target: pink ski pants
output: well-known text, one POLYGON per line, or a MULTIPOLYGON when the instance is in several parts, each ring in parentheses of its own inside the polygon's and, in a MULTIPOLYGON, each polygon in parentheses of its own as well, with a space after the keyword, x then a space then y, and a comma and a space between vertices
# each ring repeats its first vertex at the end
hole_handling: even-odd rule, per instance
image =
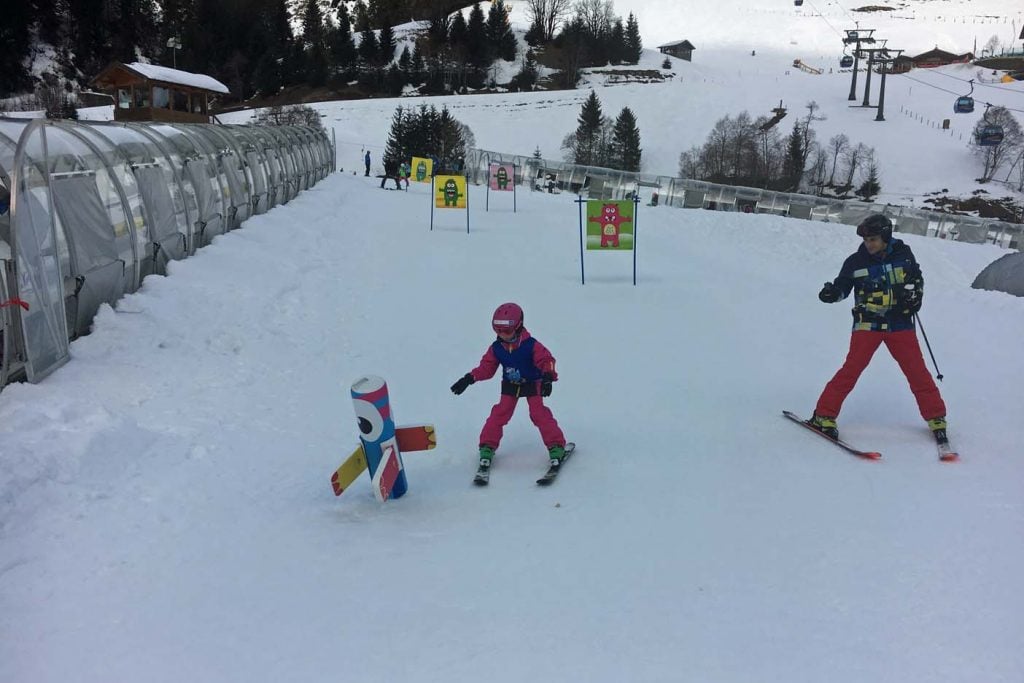
MULTIPOLYGON (((496 449, 499 445, 503 435, 503 428, 509 422, 513 415, 520 397, 509 395, 502 395, 498 403, 493 406, 489 416, 482 429, 479 442, 481 446, 488 445, 496 449)), ((546 447, 559 446, 564 446, 565 440, 563 433, 549 408, 544 405, 542 396, 537 395, 522 397, 527 401, 530 419, 540 432, 543 441, 546 447)))

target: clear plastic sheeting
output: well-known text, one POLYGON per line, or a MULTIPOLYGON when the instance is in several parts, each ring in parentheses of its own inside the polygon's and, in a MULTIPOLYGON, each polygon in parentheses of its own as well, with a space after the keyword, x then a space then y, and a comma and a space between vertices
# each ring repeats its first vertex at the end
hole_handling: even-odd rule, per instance
POLYGON ((251 215, 265 212, 319 181, 333 170, 334 148, 323 130, 297 126, 273 127, 153 123, 48 121, 0 118, 0 302, 16 298, 28 305, 0 307, 0 388, 11 380, 38 381, 69 360, 68 341, 87 332, 99 307, 137 289, 148 274, 166 274, 168 262, 189 256, 219 234, 237 228, 251 215))

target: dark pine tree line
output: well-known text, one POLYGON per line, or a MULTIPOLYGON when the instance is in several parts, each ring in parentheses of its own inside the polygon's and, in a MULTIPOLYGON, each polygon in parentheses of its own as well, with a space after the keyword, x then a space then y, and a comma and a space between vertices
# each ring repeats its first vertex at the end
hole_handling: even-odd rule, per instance
POLYGON ((468 127, 453 117, 445 106, 439 111, 433 106, 420 105, 419 107, 398 107, 394 112, 383 159, 385 165, 407 161, 414 156, 435 159, 435 173, 460 172, 464 169, 466 151, 475 145, 474 136, 468 127))
POLYGON ((545 66, 560 70, 553 82, 563 87, 575 87, 582 67, 638 62, 642 46, 635 17, 631 14, 625 23, 613 14, 608 0, 579 0, 575 15, 551 18, 547 23, 555 32, 530 38, 536 47, 521 55, 504 0, 471 3, 455 0, 334 0, 328 9, 318 0, 21 0, 5 11, 0 27, 0 97, 28 93, 42 86, 59 84, 68 91, 86 88, 89 80, 112 61, 145 61, 213 76, 231 89, 230 101, 273 96, 290 87, 326 88, 335 93, 359 86, 354 95, 398 94, 411 85, 424 94, 459 92, 497 86, 494 67, 497 60, 518 61, 521 68, 509 88, 527 91, 538 86, 540 53, 545 66), (29 71, 32 61, 44 50, 54 55, 58 70, 43 83, 33 82, 29 71), (415 19, 428 20, 428 28, 399 50, 392 27, 415 19), (173 38, 181 47, 176 49, 167 45, 173 38))

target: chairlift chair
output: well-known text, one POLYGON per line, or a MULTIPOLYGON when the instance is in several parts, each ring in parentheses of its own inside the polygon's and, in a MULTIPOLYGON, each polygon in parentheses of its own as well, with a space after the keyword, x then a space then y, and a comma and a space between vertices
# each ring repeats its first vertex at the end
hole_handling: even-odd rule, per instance
POLYGON ((954 113, 970 113, 974 111, 974 101, 972 97, 966 96, 962 96, 957 98, 954 105, 954 113))

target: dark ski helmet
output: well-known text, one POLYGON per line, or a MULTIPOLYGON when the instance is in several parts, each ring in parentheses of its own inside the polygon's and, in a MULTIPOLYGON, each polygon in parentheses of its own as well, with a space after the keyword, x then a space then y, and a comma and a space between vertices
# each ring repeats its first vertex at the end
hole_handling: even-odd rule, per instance
POLYGON ((492 317, 492 327, 496 334, 515 334, 522 328, 524 316, 522 308, 517 304, 509 302, 498 306, 492 317))
POLYGON ((893 225, 890 219, 883 214, 872 214, 862 221, 857 227, 857 233, 859 237, 880 236, 883 241, 887 243, 891 241, 893 229, 893 225))

